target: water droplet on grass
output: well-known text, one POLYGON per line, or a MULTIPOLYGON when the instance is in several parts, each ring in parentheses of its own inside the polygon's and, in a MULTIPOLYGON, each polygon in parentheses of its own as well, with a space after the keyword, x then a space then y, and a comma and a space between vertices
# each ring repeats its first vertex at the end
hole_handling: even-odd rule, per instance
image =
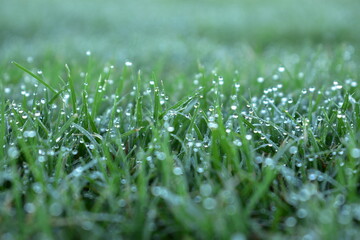
POLYGON ((292 148, 291 146, 289 150, 290 154, 296 154, 298 152, 298 148, 296 146, 292 146, 292 148))
POLYGON ((34 59, 32 58, 34 57, 28 56, 30 57, 26 57, 28 58, 26 59, 28 63, 32 63, 34 59))
POLYGON ((208 126, 209 126, 210 129, 217 129, 218 128, 218 124, 214 122, 209 122, 208 126))
POLYGON ((308 174, 308 178, 311 182, 312 181, 316 180, 317 176, 318 175, 314 172, 308 174))
POLYGON ((245 136, 246 140, 251 140, 252 139, 252 135, 249 135, 249 134, 245 136))
POLYGON ((10 147, 8 150, 8 155, 11 159, 15 159, 19 157, 20 154, 19 150, 15 147, 10 147))
POLYGON ((50 206, 49 211, 51 215, 56 217, 61 215, 63 211, 63 209, 60 203, 56 202, 54 204, 53 202, 50 206))
POLYGON ((242 142, 238 139, 234 140, 233 143, 234 145, 239 147, 242 146, 242 142))
POLYGON ((23 136, 26 138, 34 138, 36 136, 36 132, 34 131, 24 131, 23 136))
POLYGON ((159 152, 157 150, 155 153, 156 157, 160 160, 165 160, 166 156, 167 155, 163 152, 159 152))
POLYGON ((297 210, 297 217, 301 218, 305 218, 308 214, 307 210, 303 208, 301 208, 297 210))
POLYGON ((223 77, 219 76, 218 81, 219 81, 219 85, 223 85, 224 84, 224 80, 223 77))
POLYGON ((33 191, 38 194, 42 193, 43 191, 43 189, 40 183, 34 183, 32 186, 33 191))
POLYGON ((46 157, 44 156, 38 156, 37 161, 41 163, 42 163, 46 161, 46 157))
POLYGON ((275 162, 272 158, 265 158, 264 164, 267 166, 272 167, 274 167, 276 163, 275 162))
POLYGON ((297 222, 296 218, 292 217, 290 217, 286 219, 285 224, 287 227, 294 227, 295 226, 297 222))
POLYGON ((263 83, 264 82, 264 78, 262 77, 258 77, 257 80, 258 83, 263 83))
POLYGON ((173 173, 176 175, 182 175, 183 173, 182 169, 180 167, 176 167, 173 169, 173 173))
POLYGON ((212 186, 209 184, 202 184, 200 187, 200 191, 201 195, 206 196, 210 196, 212 192, 212 186))
POLYGON ((360 149, 359 148, 355 148, 353 149, 352 149, 350 153, 353 158, 360 158, 360 149))
POLYGON ((55 154, 55 151, 53 150, 49 150, 47 153, 47 155, 52 156, 56 155, 55 154))
POLYGON ((27 203, 24 205, 24 209, 27 213, 31 213, 30 214, 35 212, 36 208, 34 204, 32 203, 27 203))
POLYGON ((231 240, 246 240, 246 236, 244 234, 240 233, 235 233, 235 234, 231 236, 231 240))
POLYGON ((215 209, 215 208, 217 204, 216 200, 213 198, 207 198, 205 199, 204 199, 203 203, 203 207, 208 210, 212 210, 215 209))
POLYGON ((76 177, 82 176, 81 175, 83 171, 83 167, 79 166, 81 167, 77 167, 73 172, 73 175, 76 177))

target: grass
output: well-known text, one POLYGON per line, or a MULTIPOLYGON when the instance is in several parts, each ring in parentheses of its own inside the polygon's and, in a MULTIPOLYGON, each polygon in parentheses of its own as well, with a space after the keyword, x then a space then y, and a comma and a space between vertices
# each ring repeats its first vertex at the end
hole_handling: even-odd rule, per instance
MULTIPOLYGON (((312 9, 306 0, 304 6, 311 12, 322 6, 326 9, 319 13, 325 20, 312 25, 308 23, 314 16, 303 18, 304 25, 296 41, 291 40, 293 30, 281 21, 277 34, 267 33, 266 12, 271 16, 290 8, 296 16, 303 16, 302 10, 295 10, 297 6, 280 0, 273 6, 245 1, 241 6, 265 14, 253 24, 250 15, 245 17, 250 25, 233 32, 236 24, 226 25, 237 18, 237 11, 231 11, 237 4, 231 1, 221 4, 211 2, 207 4, 210 18, 172 16, 177 8, 196 12, 202 4, 157 2, 147 6, 167 15, 171 21, 183 20, 174 28, 154 15, 147 16, 154 36, 141 35, 148 42, 142 47, 135 41, 134 49, 128 43, 114 51, 126 50, 130 58, 112 56, 113 33, 108 34, 110 44, 104 46, 97 40, 104 30, 92 34, 88 42, 85 36, 87 32, 75 36, 85 43, 78 48, 61 36, 69 19, 58 23, 61 30, 32 36, 31 28, 42 29, 54 25, 70 5, 53 2, 57 7, 47 25, 40 21, 43 15, 24 10, 23 14, 34 20, 26 25, 3 21, 2 30, 12 30, 13 41, 4 34, 0 34, 0 49, 6 49, 6 57, 1 58, 0 111, 0 234, 0 239, 169 239, 355 239, 359 237, 360 208, 359 181, 360 145, 360 94, 358 87, 360 57, 357 51, 358 32, 352 30, 341 16, 356 19, 357 2, 348 0, 340 6, 334 0, 325 5, 318 3, 312 9), (158 49, 153 45, 159 38, 170 47, 153 55, 158 49), (228 13, 218 24, 214 15, 219 8, 228 13), (161 33, 155 26, 162 26, 170 31, 168 36, 153 37, 161 33), (56 44, 72 46, 67 54, 56 44), (32 50, 28 51, 23 41, 31 39, 32 50), (177 34, 190 36, 184 41, 173 38, 177 34), (208 45, 202 47, 202 34, 206 34, 208 45), (189 18, 196 27, 187 30, 189 18), (222 36, 212 35, 222 28, 222 36), (243 38, 243 31, 254 30, 243 38), (87 53, 83 46, 96 50, 87 53), (325 26, 334 37, 328 36, 325 26), (332 13, 340 19, 332 20, 332 13)), ((116 13, 116 4, 111 2, 109 7, 100 7, 99 3, 86 5, 90 13, 105 8, 110 23, 116 13)), ((126 15, 119 18, 131 26, 141 27, 144 22, 126 15)), ((72 15, 84 21, 102 22, 92 14, 72 15)), ((35 0, 33 5, 23 5, 29 11, 44 2, 35 0)), ((14 9, 20 1, 6 2, 6 9, 14 9)), ((302 24, 289 14, 290 27, 302 24)), ((124 13, 136 6, 124 5, 124 13)), ((77 27, 71 26, 69 32, 75 34, 77 27)), ((116 29, 115 33, 120 34, 127 30, 116 29)), ((77 14, 79 6, 75 5, 73 11, 77 14)), ((270 17, 272 24, 279 23, 270 17)), ((145 13, 139 10, 138 17, 145 13)))

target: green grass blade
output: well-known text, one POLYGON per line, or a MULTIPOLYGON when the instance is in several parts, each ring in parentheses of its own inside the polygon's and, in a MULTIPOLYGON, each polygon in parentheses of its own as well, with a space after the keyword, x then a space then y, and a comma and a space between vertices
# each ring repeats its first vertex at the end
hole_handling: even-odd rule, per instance
POLYGON ((52 92, 56 94, 57 92, 58 91, 53 88, 38 76, 30 71, 30 70, 27 69, 21 65, 14 61, 12 63, 20 69, 27 73, 37 80, 38 82, 42 84, 46 87, 52 92))

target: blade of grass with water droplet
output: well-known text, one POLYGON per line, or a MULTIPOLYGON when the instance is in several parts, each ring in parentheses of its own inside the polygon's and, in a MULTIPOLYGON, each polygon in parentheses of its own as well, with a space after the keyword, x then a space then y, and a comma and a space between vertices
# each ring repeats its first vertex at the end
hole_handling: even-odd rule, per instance
POLYGON ((40 83, 46 87, 52 92, 56 94, 57 92, 58 91, 53 88, 38 76, 30 71, 30 70, 27 69, 21 65, 14 61, 12 63, 20 69, 27 73, 33 77, 40 83))
POLYGON ((152 78, 154 82, 153 89, 152 89, 154 93, 154 105, 153 112, 154 110, 153 117, 156 123, 159 118, 159 117, 161 110, 160 98, 159 93, 158 80, 155 75, 155 73, 153 73, 152 76, 152 78))
POLYGON ((54 136, 55 141, 61 137, 65 132, 66 130, 70 128, 71 124, 73 124, 76 119, 78 118, 78 114, 75 114, 71 116, 63 125, 60 129, 54 136))
MULTIPOLYGON (((39 169, 43 167, 36 166, 38 165, 34 162, 36 161, 33 155, 33 150, 34 152, 37 148, 32 147, 33 142, 25 142, 24 138, 22 137, 21 138, 17 138, 17 141, 22 152, 24 156, 24 159, 28 164, 30 170, 34 176, 34 179, 39 182, 41 182, 44 180, 42 176, 41 171, 44 169, 39 169)), ((23 135, 22 131, 18 128, 18 126, 15 122, 11 122, 13 123, 10 123, 13 131, 16 132, 17 136, 21 136, 23 135)))
POLYGON ((68 87, 64 86, 65 87, 60 90, 52 97, 48 103, 49 105, 53 104, 56 100, 67 88, 68 87))
MULTIPOLYGON (((75 123, 72 123, 72 126, 77 129, 89 139, 91 143, 97 147, 99 149, 100 149, 100 145, 99 144, 95 139, 93 135, 94 134, 92 134, 85 129, 79 125, 75 123)), ((99 138, 102 139, 102 137, 100 135, 96 135, 96 136, 100 136, 99 138)))
POLYGON ((122 138, 125 138, 141 130, 143 127, 138 128, 134 129, 133 129, 122 134, 121 135, 122 138))
POLYGON ((135 112, 136 120, 136 125, 137 127, 141 127, 143 124, 143 114, 142 110, 143 102, 143 98, 142 96, 138 98, 137 97, 136 104, 136 108, 135 112))
POLYGON ((73 110, 74 113, 77 113, 77 109, 75 108, 77 108, 76 104, 77 100, 76 99, 76 95, 73 79, 71 75, 71 72, 69 67, 66 63, 65 66, 65 67, 67 71, 70 90, 71 96, 71 98, 73 110))
POLYGON ((199 93, 197 90, 196 92, 188 96, 183 98, 172 106, 167 109, 162 113, 160 114, 160 118, 163 118, 169 111, 178 109, 180 107, 187 104, 196 98, 199 94, 199 93))
MULTIPOLYGON (((278 171, 275 166, 274 168, 267 167, 263 169, 263 179, 259 183, 255 191, 252 195, 249 200, 246 204, 246 209, 245 211, 247 216, 249 216, 253 210, 256 206, 256 205, 267 192, 267 190, 274 179, 278 171)), ((273 158, 272 158, 274 162, 278 162, 282 157, 284 157, 289 148, 294 144, 294 141, 290 141, 289 143, 281 147, 277 153, 275 154, 273 158)))
POLYGON ((98 109, 99 104, 101 100, 100 96, 102 95, 99 92, 100 86, 102 89, 104 82, 104 80, 101 74, 100 75, 97 82, 94 99, 92 106, 92 114, 91 112, 93 119, 96 116, 98 109))
POLYGON ((136 123, 137 127, 139 127, 143 125, 143 98, 140 93, 141 87, 141 72, 139 69, 137 77, 136 95, 136 111, 135 109, 136 123))
POLYGON ((196 124, 195 123, 196 117, 197 119, 198 113, 200 108, 199 107, 197 108, 196 109, 194 113, 192 117, 191 115, 191 119, 188 130, 187 131, 188 133, 193 130, 194 128, 197 135, 200 140, 203 140, 203 136, 200 130, 196 124))

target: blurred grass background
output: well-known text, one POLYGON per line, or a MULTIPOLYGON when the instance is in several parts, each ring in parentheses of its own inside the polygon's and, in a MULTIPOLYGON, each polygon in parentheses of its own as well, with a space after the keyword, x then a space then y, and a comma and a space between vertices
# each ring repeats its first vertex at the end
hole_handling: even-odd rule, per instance
POLYGON ((305 49, 310 52, 320 44, 325 48, 331 48, 340 44, 358 45, 360 38, 360 1, 354 0, 303 0, 299 1, 285 0, 262 1, 258 0, 233 1, 229 0, 221 1, 202 0, 198 1, 152 0, 122 1, 109 0, 105 1, 97 0, 58 1, 38 0, 0 0, 0 44, 1 60, 6 61, 30 56, 38 58, 51 56, 66 61, 75 57, 84 56, 87 50, 91 50, 96 56, 107 60, 111 59, 119 61, 131 60, 142 66, 152 67, 156 64, 165 62, 167 67, 177 70, 195 67, 198 60, 211 66, 219 62, 236 64, 237 62, 256 57, 279 56, 284 50, 307 55, 305 49))

